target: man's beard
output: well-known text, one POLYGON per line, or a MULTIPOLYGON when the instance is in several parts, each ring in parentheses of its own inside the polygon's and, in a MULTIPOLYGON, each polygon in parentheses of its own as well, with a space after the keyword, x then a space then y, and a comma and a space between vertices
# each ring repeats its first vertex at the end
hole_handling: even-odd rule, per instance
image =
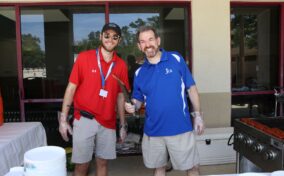
POLYGON ((109 52, 113 52, 115 50, 116 46, 115 46, 110 49, 108 49, 102 42, 102 46, 104 49, 105 50, 109 52))
POLYGON ((147 46, 144 50, 144 52, 147 58, 151 58, 155 56, 156 56, 157 52, 158 54, 158 49, 152 46, 148 47, 147 46), (149 48, 151 48, 151 51, 148 51, 149 48))

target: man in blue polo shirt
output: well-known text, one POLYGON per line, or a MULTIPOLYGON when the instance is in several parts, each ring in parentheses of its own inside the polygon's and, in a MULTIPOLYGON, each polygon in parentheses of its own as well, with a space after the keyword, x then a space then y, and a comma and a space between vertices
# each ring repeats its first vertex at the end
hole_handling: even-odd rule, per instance
POLYGON ((195 83, 189 70, 183 58, 179 53, 166 51, 159 48, 160 44, 160 38, 154 28, 147 26, 141 26, 137 33, 137 40, 139 49, 144 53, 146 57, 145 62, 135 73, 132 98, 133 105, 129 103, 124 104, 127 112, 131 113, 140 108, 142 103, 146 105, 144 133, 142 144, 142 148, 144 163, 146 167, 155 169, 155 176, 163 176, 166 174, 165 170, 169 154, 174 169, 186 171, 188 176, 199 175, 198 165, 199 163, 199 158, 196 146, 193 130, 199 135, 203 133, 204 129, 204 125, 200 108, 200 102, 198 92, 195 83), (186 96, 186 92, 188 93, 193 111, 192 113, 194 126, 192 125, 186 96))

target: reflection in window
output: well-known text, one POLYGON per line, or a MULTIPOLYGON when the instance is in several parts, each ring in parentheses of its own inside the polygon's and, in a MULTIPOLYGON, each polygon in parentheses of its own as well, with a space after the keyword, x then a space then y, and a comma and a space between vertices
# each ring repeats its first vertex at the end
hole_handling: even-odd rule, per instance
POLYGON ((76 58, 77 54, 84 50, 95 49, 100 45, 100 41, 99 39, 100 33, 102 28, 105 23, 105 14, 103 13, 85 13, 81 12, 83 13, 74 13, 73 16, 74 44, 75 55, 74 58, 76 58))
POLYGON ((88 49, 95 48, 99 40, 97 33, 103 26, 105 19, 104 11, 102 6, 62 6, 60 7, 25 7, 21 9, 21 24, 23 71, 25 99, 38 99, 63 98, 65 89, 68 82, 68 78, 77 54, 82 51, 88 49))
POLYGON ((148 25, 153 26, 158 29, 160 28, 160 20, 159 13, 150 12, 148 13, 131 13, 131 16, 129 13, 125 12, 125 14, 110 14, 110 19, 112 22, 116 22, 121 26, 122 32, 122 40, 118 48, 118 52, 120 53, 122 58, 128 58, 129 54, 131 58, 131 55, 135 56, 142 57, 141 52, 138 50, 136 40, 136 32, 139 27, 143 25, 148 25), (125 20, 120 20, 123 19, 125 20))
POLYGON ((232 51, 231 54, 232 63, 231 61, 232 75, 232 92, 243 91, 241 92, 253 91, 272 90, 277 84, 278 62, 279 54, 278 56, 279 20, 279 14, 278 9, 273 7, 269 8, 246 7, 237 7, 232 9, 231 20, 231 47, 232 51))
POLYGON ((21 22, 22 52, 23 74, 23 78, 25 97, 30 99, 37 98, 60 98, 63 96, 67 78, 67 70, 69 63, 70 48, 67 48, 70 44, 69 28, 70 20, 68 14, 62 9, 54 9, 34 7, 32 8, 27 7, 21 10, 21 22))
POLYGON ((260 92, 271 90, 278 85, 279 69, 278 70, 279 56, 279 9, 276 7, 233 7, 231 14, 231 66, 232 94, 233 92, 232 101, 232 123, 235 118, 246 117, 274 116, 274 95, 268 93, 264 95, 260 92), (238 92, 242 92, 241 96, 238 92))
POLYGON ((121 57, 127 61, 129 69, 129 75, 130 85, 132 85, 133 77, 135 71, 143 62, 143 56, 142 52, 138 50, 137 45, 136 36, 136 32, 139 27, 143 25, 147 25, 155 27, 159 33, 161 37, 161 47, 167 50, 178 51, 185 57, 188 55, 187 46, 187 40, 186 36, 187 31, 185 23, 188 19, 184 18, 186 13, 184 8, 163 6, 132 7, 132 6, 123 7, 121 6, 110 6, 110 22, 114 22, 121 26, 122 32, 122 40, 117 49, 121 57))
POLYGON ((44 38, 44 26, 43 21, 44 23, 43 15, 39 14, 24 15, 24 13, 21 17, 22 44, 22 48, 23 68, 23 78, 32 79, 41 77, 44 78, 46 77, 45 53, 44 38))

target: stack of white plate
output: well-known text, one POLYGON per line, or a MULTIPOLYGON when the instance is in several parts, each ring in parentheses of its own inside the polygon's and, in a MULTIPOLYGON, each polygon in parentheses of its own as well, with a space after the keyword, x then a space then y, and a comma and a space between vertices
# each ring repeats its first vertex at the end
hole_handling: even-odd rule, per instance
POLYGON ((271 176, 284 176, 284 170, 278 170, 280 171, 275 171, 271 173, 271 176))
POLYGON ((260 173, 252 172, 249 172, 240 174, 238 175, 242 176, 268 176, 271 174, 260 173))
POLYGON ((43 146, 45 147, 40 147, 27 151, 24 155, 24 175, 27 176, 65 176, 67 175, 66 166, 66 156, 65 151, 63 148, 55 146, 43 146))
POLYGON ((280 171, 276 171, 269 173, 262 173, 250 172, 238 174, 240 176, 284 176, 284 170, 278 170, 280 171))

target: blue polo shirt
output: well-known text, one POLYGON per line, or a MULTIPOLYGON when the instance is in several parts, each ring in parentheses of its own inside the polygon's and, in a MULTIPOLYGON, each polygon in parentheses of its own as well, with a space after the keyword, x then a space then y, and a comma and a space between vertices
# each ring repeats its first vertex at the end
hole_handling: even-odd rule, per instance
POLYGON ((135 72, 133 92, 132 97, 142 102, 145 102, 145 116, 144 133, 149 136, 170 136, 184 133, 185 132, 192 131, 192 127, 188 105, 186 97, 186 90, 195 84, 191 74, 183 58, 178 52, 169 52, 161 49, 162 54, 160 62, 156 64, 151 64, 146 58, 143 65, 135 72))

